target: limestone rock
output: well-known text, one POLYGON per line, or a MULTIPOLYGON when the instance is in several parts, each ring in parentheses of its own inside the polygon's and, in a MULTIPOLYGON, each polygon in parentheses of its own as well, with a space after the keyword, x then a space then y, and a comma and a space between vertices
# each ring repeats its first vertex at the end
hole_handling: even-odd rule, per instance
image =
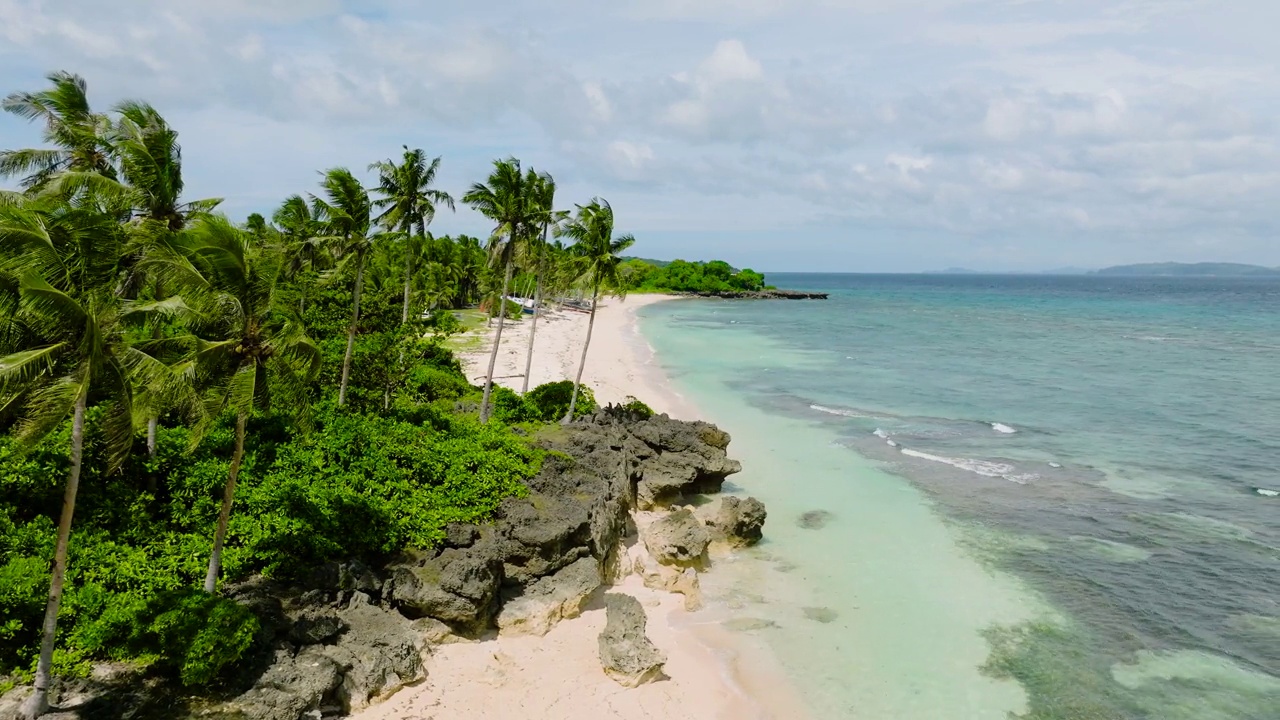
POLYGON ((684 595, 684 608, 691 612, 702 608, 702 598, 698 573, 692 568, 680 568, 660 564, 646 553, 638 552, 633 560, 633 569, 641 578, 644 585, 650 588, 684 595))
POLYGON ((426 650, 424 641, 408 620, 373 606, 363 605, 344 612, 341 617, 350 626, 335 646, 319 646, 317 650, 340 668, 341 680, 335 691, 336 699, 347 713, 363 708, 424 676, 423 656, 426 650))
POLYGON ((480 543, 472 547, 462 549, 452 548, 444 550, 439 556, 424 561, 421 565, 403 564, 392 567, 392 587, 391 598, 396 607, 414 617, 426 616, 464 627, 482 625, 491 617, 502 576, 503 561, 491 545, 480 543))
POLYGON ((661 564, 682 567, 700 567, 705 564, 707 547, 711 536, 688 508, 680 508, 652 522, 642 533, 642 540, 650 555, 661 564))
POLYGON ((593 558, 582 558, 552 575, 540 579, 525 588, 522 594, 507 601, 497 617, 497 624, 504 634, 526 634, 545 635, 553 625, 562 619, 577 617, 581 612, 582 605, 600 584, 598 563, 593 558))
POLYGON ((599 655, 605 673, 622 686, 630 688, 662 678, 662 671, 666 658, 645 635, 646 617, 643 608, 637 599, 632 596, 612 593, 604 595, 606 608, 606 625, 599 637, 599 655))
POLYGON ((723 541, 733 547, 743 547, 757 544, 763 536, 763 527, 767 514, 764 504, 753 497, 742 499, 731 496, 722 497, 705 516, 705 520, 712 533, 713 539, 723 541))
POLYGON ((322 703, 331 698, 341 681, 341 667, 317 648, 306 648, 294 658, 284 651, 277 651, 275 660, 249 691, 232 700, 217 706, 202 717, 231 720, 297 720, 310 712, 319 710, 322 703))
POLYGON ((325 643, 335 638, 347 628, 347 624, 335 615, 318 615, 304 616, 295 620, 288 633, 290 641, 298 645, 311 645, 325 643))

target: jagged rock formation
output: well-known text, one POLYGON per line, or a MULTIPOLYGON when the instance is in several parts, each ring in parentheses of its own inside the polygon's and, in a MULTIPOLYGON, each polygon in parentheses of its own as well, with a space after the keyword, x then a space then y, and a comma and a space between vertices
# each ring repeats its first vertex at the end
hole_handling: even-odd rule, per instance
POLYGON ((732 496, 725 496, 699 509, 698 515, 706 524, 713 541, 724 542, 730 547, 737 548, 753 545, 763 538, 763 527, 767 514, 764 504, 755 498, 749 497, 744 499, 732 496))
MULTIPOLYGON (((702 522, 687 509, 664 512, 693 494, 718 492, 726 477, 741 469, 726 453, 730 435, 707 423, 676 421, 664 415, 645 417, 613 406, 568 427, 550 426, 534 440, 549 451, 537 476, 528 481, 528 496, 504 500, 489 524, 448 526, 440 548, 406 551, 377 568, 355 560, 318 567, 299 586, 287 587, 259 577, 227 588, 227 594, 252 609, 264 625, 265 652, 246 664, 245 692, 223 702, 201 705, 193 716, 215 720, 298 720, 358 710, 423 677, 430 645, 491 632, 545 634, 558 620, 576 616, 599 587, 638 571, 647 585, 685 594, 688 609, 701 603, 697 570, 707 564, 707 546, 713 537, 757 537, 765 513, 748 499, 702 522), (634 512, 645 516, 641 537, 628 554, 625 538, 637 532, 634 512)), ((606 595, 607 628, 600 641, 605 672, 628 687, 661 677, 663 656, 644 636, 644 609, 630 596, 606 595)))
POLYGON ((606 674, 621 685, 630 688, 662 678, 662 671, 666 658, 645 635, 646 615, 638 600, 632 596, 619 594, 607 594, 605 598, 606 610, 606 625, 599 637, 599 652, 602 666, 606 674))

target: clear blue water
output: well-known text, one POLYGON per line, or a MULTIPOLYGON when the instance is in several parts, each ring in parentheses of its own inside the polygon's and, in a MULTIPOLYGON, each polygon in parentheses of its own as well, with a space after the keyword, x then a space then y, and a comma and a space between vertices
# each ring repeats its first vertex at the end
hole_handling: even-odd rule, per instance
POLYGON ((641 327, 676 386, 735 435, 732 449, 748 466, 735 482, 770 505, 768 538, 756 558, 785 572, 758 571, 760 606, 750 610, 773 621, 763 634, 804 687, 819 717, 952 718, 1110 718, 1275 720, 1280 717, 1280 498, 1267 495, 1280 484, 1280 281, 1240 279, 828 275, 772 274, 769 280, 783 287, 831 292, 827 302, 680 301, 646 307, 641 327), (785 606, 794 599, 836 610, 840 620, 815 624, 785 606), (798 514, 815 508, 831 513, 831 523, 817 530, 799 527, 798 514), (1015 681, 1023 699, 1007 693, 1015 681))

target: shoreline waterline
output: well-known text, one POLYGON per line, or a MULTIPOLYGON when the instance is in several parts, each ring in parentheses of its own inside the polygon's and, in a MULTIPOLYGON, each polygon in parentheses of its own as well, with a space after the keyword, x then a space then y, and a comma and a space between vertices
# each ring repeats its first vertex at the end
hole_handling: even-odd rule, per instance
MULTIPOLYGON (((810 713, 772 651, 756 637, 728 631, 718 623, 727 613, 709 596, 702 610, 687 612, 681 595, 646 588, 634 573, 604 591, 626 593, 639 598, 648 618, 648 636, 667 656, 667 679, 626 690, 603 674, 597 654, 597 637, 604 624, 604 610, 598 602, 589 604, 579 617, 560 621, 545 637, 501 636, 477 642, 450 643, 433 648, 425 680, 352 717, 361 720, 389 720, 424 713, 436 718, 505 719, 515 707, 528 720, 582 717, 634 720, 655 717, 689 720, 803 720, 810 713)), ((639 397, 656 411, 683 420, 700 419, 701 412, 668 383, 636 321, 639 308, 679 298, 639 294, 621 302, 611 300, 598 311, 583 382, 592 388, 601 404, 639 397)), ((553 312, 540 318, 530 386, 574 377, 580 357, 586 316, 553 312)), ((494 376, 499 384, 520 389, 531 322, 525 321, 506 326, 494 376)), ((488 331, 481 348, 459 353, 469 379, 483 378, 488 364, 493 332, 488 331)), ((734 560, 713 557, 712 568, 700 575, 704 584, 724 571, 721 566, 734 560)))

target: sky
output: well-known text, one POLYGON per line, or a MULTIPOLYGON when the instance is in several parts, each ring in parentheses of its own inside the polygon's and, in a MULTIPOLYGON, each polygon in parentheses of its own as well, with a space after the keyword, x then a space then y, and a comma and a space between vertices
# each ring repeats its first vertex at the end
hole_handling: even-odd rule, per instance
MULTIPOLYGON (((603 196, 615 209, 619 231, 636 235, 635 254, 654 258, 724 259, 736 265, 776 271, 906 272, 956 267, 1015 272, 1151 261, 1228 261, 1280 265, 1280 41, 1280 3, 1272 0, 495 0, 484 3, 321 0, 0 0, 0 93, 43 89, 47 72, 64 69, 86 77, 94 107, 104 110, 127 98, 153 103, 181 134, 187 198, 220 197, 230 217, 269 212, 288 195, 316 190, 320 170, 343 165, 363 174, 372 161, 399 157, 404 144, 443 157, 438 186, 458 197, 500 157, 513 156, 556 177, 563 208, 603 196)), ((490 224, 462 205, 438 215, 432 231, 487 236, 490 224)), ((0 148, 38 145, 39 129, 5 113, 0 116, 0 148)))

